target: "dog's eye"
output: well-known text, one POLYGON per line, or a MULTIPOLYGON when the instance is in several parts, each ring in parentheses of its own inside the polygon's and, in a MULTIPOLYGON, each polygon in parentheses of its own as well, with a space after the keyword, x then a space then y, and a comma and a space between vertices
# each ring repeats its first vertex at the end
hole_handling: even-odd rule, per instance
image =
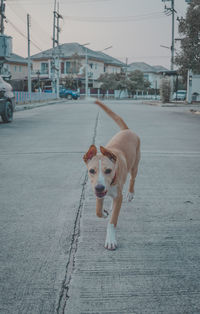
POLYGON ((95 170, 94 169, 90 169, 89 171, 91 174, 95 174, 95 170))
POLYGON ((112 171, 112 169, 109 169, 109 168, 105 170, 105 174, 110 174, 112 171))

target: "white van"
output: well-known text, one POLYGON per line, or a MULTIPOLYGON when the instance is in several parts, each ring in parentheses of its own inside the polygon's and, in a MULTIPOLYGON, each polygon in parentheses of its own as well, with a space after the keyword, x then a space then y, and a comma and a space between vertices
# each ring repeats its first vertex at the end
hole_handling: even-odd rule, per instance
POLYGON ((177 92, 174 92, 173 96, 173 100, 186 100, 187 91, 185 90, 177 90, 177 92))
POLYGON ((13 119, 13 113, 15 109, 15 99, 12 87, 9 83, 5 82, 1 76, 0 77, 0 114, 3 121, 3 122, 7 123, 12 121, 13 119))

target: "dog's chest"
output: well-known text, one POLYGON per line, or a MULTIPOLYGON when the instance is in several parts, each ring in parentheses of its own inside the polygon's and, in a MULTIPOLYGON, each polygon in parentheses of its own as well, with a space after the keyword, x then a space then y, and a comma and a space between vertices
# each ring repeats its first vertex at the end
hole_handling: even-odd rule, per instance
POLYGON ((114 185, 110 187, 108 193, 109 196, 113 198, 116 198, 117 196, 117 187, 118 186, 114 185))

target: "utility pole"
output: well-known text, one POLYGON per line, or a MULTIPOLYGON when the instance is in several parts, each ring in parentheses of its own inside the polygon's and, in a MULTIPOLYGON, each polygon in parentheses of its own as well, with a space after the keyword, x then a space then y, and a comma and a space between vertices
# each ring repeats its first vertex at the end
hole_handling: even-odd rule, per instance
POLYGON ((175 49, 174 42, 174 25, 175 13, 177 13, 175 9, 174 8, 174 4, 175 0, 161 0, 164 2, 169 1, 171 2, 171 6, 170 8, 165 5, 165 14, 168 15, 172 15, 172 28, 171 45, 171 66, 170 68, 172 72, 174 69, 174 53, 175 49))
MULTIPOLYGON (((5 12, 5 5, 4 1, 6 0, 0 0, 0 48, 1 46, 0 53, 0 73, 1 75, 5 75, 5 72, 3 68, 3 67, 6 57, 10 57, 10 56, 12 52, 12 37, 8 36, 7 37, 4 33, 5 28, 4 25, 4 20, 6 19, 5 12)), ((7 76, 8 74, 8 73, 6 74, 7 76)), ((11 77, 10 74, 9 77, 11 77)))
POLYGON ((85 64, 86 62, 85 71, 85 94, 87 98, 88 96, 88 51, 86 46, 85 49, 85 64))
POLYGON ((5 7, 4 0, 1 0, 0 11, 0 34, 2 34, 3 36, 4 32, 4 19, 6 18, 5 13, 5 7))
POLYGON ((32 90, 31 85, 31 66, 30 51, 30 16, 31 15, 27 14, 27 29, 28 45, 28 91, 30 99, 31 101, 31 94, 32 90))
MULTIPOLYGON (((165 11, 166 15, 172 15, 172 25, 171 48, 171 55, 170 70, 173 71, 174 71, 174 53, 175 49, 174 42, 174 25, 175 13, 177 13, 174 7, 175 0, 162 0, 163 2, 170 1, 171 3, 171 7, 167 7, 165 4, 165 11)), ((171 80, 171 98, 170 96, 171 100, 173 96, 174 84, 173 79, 173 75, 172 73, 171 80)))
POLYGON ((173 72, 174 68, 174 19, 175 15, 174 12, 175 14, 174 4, 174 0, 171 0, 171 4, 172 20, 172 37, 171 52, 171 69, 173 72))
POLYGON ((59 58, 58 49, 55 49, 59 47, 59 32, 60 34, 59 19, 63 18, 61 17, 63 16, 59 14, 59 3, 56 11, 57 4, 57 0, 55 0, 54 4, 53 19, 53 52, 52 71, 52 82, 53 92, 56 92, 57 96, 58 99, 59 97, 59 81, 60 73, 59 58))
MULTIPOLYGON (((3 37, 4 33, 4 27, 5 11, 5 7, 4 0, 1 0, 0 9, 0 33, 3 37)), ((0 61, 0 74, 2 74, 3 70, 4 61, 4 57, 2 54, 2 57, 0 61)))

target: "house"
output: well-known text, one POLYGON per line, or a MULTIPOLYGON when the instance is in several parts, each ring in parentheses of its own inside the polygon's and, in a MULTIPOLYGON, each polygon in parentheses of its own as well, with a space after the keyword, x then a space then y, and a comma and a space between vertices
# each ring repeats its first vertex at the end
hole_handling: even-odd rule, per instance
POLYGON ((28 64, 27 59, 24 58, 16 54, 12 53, 11 54, 10 56, 5 58, 3 68, 3 76, 10 78, 12 79, 10 80, 22 80, 27 79, 28 71, 28 64))
POLYGON ((151 88, 158 89, 160 88, 160 83, 163 76, 169 70, 164 67, 159 65, 153 66, 143 62, 135 62, 128 65, 127 70, 128 73, 137 70, 143 72, 144 76, 144 78, 148 80, 151 84, 151 88))
POLYGON ((40 81, 43 81, 47 83, 51 83, 52 77, 52 68, 53 64, 54 56, 59 56, 59 69, 60 83, 70 76, 79 81, 80 85, 85 83, 85 76, 86 60, 88 60, 88 71, 89 87, 99 87, 99 82, 97 81, 101 74, 108 73, 120 73, 125 64, 118 60, 102 52, 94 51, 84 46, 77 43, 65 43, 53 49, 53 48, 31 56, 32 64, 32 79, 39 77, 40 81))

